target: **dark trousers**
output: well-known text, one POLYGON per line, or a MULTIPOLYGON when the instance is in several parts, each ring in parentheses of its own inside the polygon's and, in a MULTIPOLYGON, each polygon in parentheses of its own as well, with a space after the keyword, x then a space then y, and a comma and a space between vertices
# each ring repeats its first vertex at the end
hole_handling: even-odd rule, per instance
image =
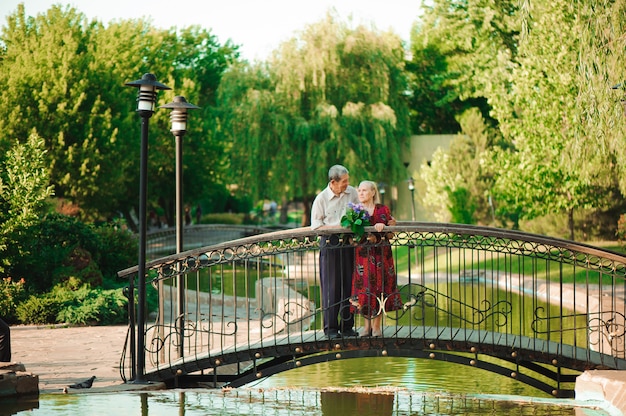
POLYGON ((320 244, 320 254, 319 258, 320 270, 320 279, 322 294, 323 322, 325 334, 351 329, 354 324, 354 315, 350 313, 349 300, 352 288, 352 275, 354 268, 354 247, 347 245, 339 245, 337 236, 331 236, 330 241, 323 239, 320 244))
POLYGON ((0 362, 11 362, 11 356, 10 335, 10 329, 8 325, 0 318, 0 362))

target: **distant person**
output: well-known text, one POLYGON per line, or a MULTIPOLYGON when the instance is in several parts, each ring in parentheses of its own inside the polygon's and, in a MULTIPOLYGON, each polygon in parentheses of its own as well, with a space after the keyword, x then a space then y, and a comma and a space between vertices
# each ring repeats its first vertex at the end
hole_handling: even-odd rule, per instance
MULTIPOLYGON (((322 238, 320 245, 319 265, 320 269, 320 280, 322 293, 323 321, 324 333, 330 340, 343 336, 359 336, 353 328, 354 322, 354 315, 350 311, 349 299, 351 295, 352 275, 354 264, 354 246, 339 244, 339 235, 332 235, 327 238, 322 238)), ((313 203, 311 213, 311 229, 335 228, 340 227, 341 218, 345 213, 349 202, 358 203, 357 191, 349 185, 349 172, 344 166, 334 165, 329 169, 328 176, 329 182, 327 187, 317 195, 313 203)))
MULTIPOLYGON (((383 304, 386 312, 401 309, 403 305, 400 295, 397 290, 397 278, 394 265, 393 255, 390 243, 385 239, 383 234, 378 234, 375 241, 370 241, 364 236, 355 250, 355 267, 352 280, 352 298, 353 312, 364 314, 365 323, 360 335, 377 337, 382 336, 382 326, 383 304)), ((388 207, 379 203, 380 198, 376 183, 372 181, 362 181, 358 188, 359 201, 368 212, 370 216, 370 222, 378 233, 382 233, 385 226, 397 224, 388 207)))
POLYGON ((0 318, 0 362, 11 362, 11 355, 10 332, 10 328, 4 320, 0 318))
POLYGON ((202 209, 200 204, 199 203, 196 207, 195 212, 196 220, 196 224, 200 224, 202 215, 202 209))
POLYGON ((272 200, 269 204, 269 210, 268 214, 271 220, 273 220, 277 212, 278 206, 276 201, 272 200))
POLYGON ((187 225, 187 226, 191 224, 191 215, 189 206, 185 206, 185 214, 184 212, 185 225, 187 225))

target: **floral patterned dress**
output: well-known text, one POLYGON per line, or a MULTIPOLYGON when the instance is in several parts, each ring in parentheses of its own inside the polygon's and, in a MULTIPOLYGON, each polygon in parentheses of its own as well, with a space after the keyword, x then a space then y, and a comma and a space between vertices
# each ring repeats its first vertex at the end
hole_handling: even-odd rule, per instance
MULTIPOLYGON (((352 305, 351 309, 353 313, 360 313, 368 317, 377 316, 384 306, 385 311, 400 310, 403 306, 400 295, 397 291, 397 281, 391 247, 387 239, 380 239, 383 233, 377 234, 376 243, 363 238, 355 250, 355 269, 352 282, 352 305)), ((377 204, 370 219, 370 224, 383 223, 388 226, 388 221, 392 218, 389 208, 385 205, 377 204)))

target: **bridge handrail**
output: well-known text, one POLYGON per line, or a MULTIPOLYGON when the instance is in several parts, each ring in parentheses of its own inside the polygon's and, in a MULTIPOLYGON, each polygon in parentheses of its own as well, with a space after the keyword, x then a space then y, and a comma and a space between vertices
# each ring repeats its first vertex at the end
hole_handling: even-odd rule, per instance
MULTIPOLYGON (((440 234, 468 235, 472 236, 493 237, 508 241, 543 244, 548 248, 561 249, 574 253, 579 253, 609 260, 613 263, 603 265, 626 278, 626 255, 607 249, 603 249, 584 243, 536 234, 527 233, 519 231, 472 225, 425 222, 398 222, 396 226, 385 227, 386 232, 396 233, 400 237, 410 238, 410 232, 440 234)), ((350 235, 348 231, 341 227, 316 230, 312 230, 308 227, 303 227, 278 231, 272 231, 260 234, 166 256, 146 263, 146 270, 155 269, 167 264, 172 264, 202 255, 208 252, 217 252, 222 250, 265 242, 277 241, 283 239, 298 241, 297 244, 308 243, 313 244, 317 243, 320 237, 341 234, 350 235)), ((588 256, 578 260, 574 254, 564 258, 563 254, 553 255, 551 250, 546 250, 546 257, 573 263, 578 262, 588 265, 589 260, 588 256)), ((137 273, 139 266, 132 266, 118 272, 118 277, 123 278, 137 273)), ((530 251, 537 252, 528 247, 520 246, 512 247, 508 248, 521 253, 530 251)), ((248 257, 254 257, 267 253, 247 251, 238 255, 248 257)), ((366 233, 376 233, 374 226, 365 227, 366 233)), ((232 259, 212 259, 211 264, 222 261, 226 262, 232 259)), ((507 244, 495 245, 491 250, 497 251, 497 247, 504 248, 507 244)), ((468 241, 461 241, 462 245, 467 246, 468 241)), ((480 245, 480 241, 475 241, 474 245, 480 245)), ((279 246, 273 251, 281 251, 279 246)), ((480 247, 488 251, 488 247, 480 247)))

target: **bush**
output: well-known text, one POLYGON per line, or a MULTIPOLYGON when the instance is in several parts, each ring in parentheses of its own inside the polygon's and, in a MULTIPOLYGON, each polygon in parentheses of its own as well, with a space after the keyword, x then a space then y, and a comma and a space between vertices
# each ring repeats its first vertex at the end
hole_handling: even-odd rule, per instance
POLYGON ((92 289, 87 285, 83 285, 77 288, 73 287, 78 281, 74 279, 70 279, 67 284, 57 285, 51 292, 38 296, 32 296, 25 302, 18 306, 18 317, 24 324, 49 324, 62 323, 76 325, 93 325, 97 324, 104 325, 125 323, 128 319, 127 310, 127 300, 124 296, 121 289, 107 290, 99 289, 92 289))
POLYGON ((108 290, 98 289, 87 289, 86 287, 76 292, 76 296, 72 301, 67 303, 59 312, 56 318, 57 322, 71 324, 96 325, 94 324, 104 325, 121 324, 127 322, 127 300, 123 295, 121 289, 108 290))
POLYGON ((215 213, 211 214, 207 214, 202 216, 201 222, 205 224, 221 224, 242 225, 244 222, 244 214, 238 213, 215 213))
POLYGON ((17 233, 12 236, 13 242, 4 254, 7 264, 7 275, 26 278, 28 288, 35 293, 43 293, 72 276, 84 279, 84 283, 89 283, 94 287, 109 282, 107 286, 114 287, 118 286, 116 272, 136 264, 137 243, 136 238, 117 223, 97 227, 83 223, 75 218, 57 214, 50 214, 44 220, 17 233))
POLYGON ((56 317, 62 306, 62 303, 50 297, 44 297, 30 296, 28 300, 18 305, 17 310, 18 319, 25 324, 51 324, 56 322, 56 317))
POLYGON ((15 283, 9 276, 8 278, 0 279, 0 314, 7 323, 11 324, 17 322, 17 306, 27 298, 24 279, 21 279, 15 283))
POLYGON ((105 279, 105 288, 107 281, 117 281, 117 272, 137 264, 138 241, 135 235, 129 231, 125 225, 119 219, 111 223, 105 224, 95 228, 98 243, 97 248, 98 257, 96 261, 102 274, 105 279))

